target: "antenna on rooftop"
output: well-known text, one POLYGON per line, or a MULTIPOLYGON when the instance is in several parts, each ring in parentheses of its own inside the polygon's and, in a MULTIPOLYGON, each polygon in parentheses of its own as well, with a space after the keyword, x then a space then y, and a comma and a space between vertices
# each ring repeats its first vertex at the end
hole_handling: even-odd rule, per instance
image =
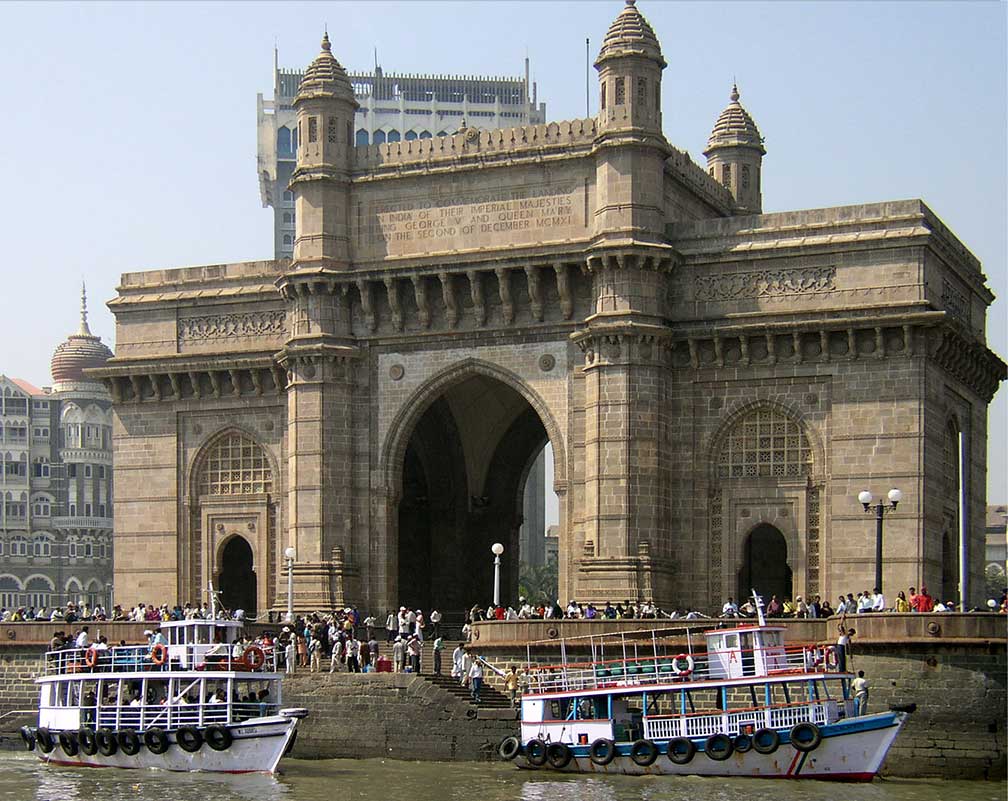
POLYGON ((585 79, 586 101, 586 117, 590 117, 590 90, 589 86, 590 82, 590 43, 589 38, 586 37, 586 64, 585 79))

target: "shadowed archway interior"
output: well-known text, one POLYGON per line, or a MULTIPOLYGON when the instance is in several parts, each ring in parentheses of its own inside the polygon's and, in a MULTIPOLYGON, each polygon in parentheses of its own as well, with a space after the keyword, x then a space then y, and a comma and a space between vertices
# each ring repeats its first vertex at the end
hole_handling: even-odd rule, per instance
POLYGON ((544 424, 530 404, 518 392, 495 378, 476 374, 448 388, 426 410, 415 425, 405 452, 402 477, 402 494, 398 509, 397 590, 400 603, 416 608, 460 609, 492 602, 493 558, 489 548, 495 542, 502 542, 501 598, 504 603, 514 603, 517 593, 523 491, 529 468, 548 440, 544 424))
POLYGON ((257 612, 256 596, 257 584, 256 576, 253 566, 253 553, 250 545, 242 536, 235 536, 226 543, 221 555, 221 569, 218 575, 218 585, 221 603, 229 609, 244 609, 247 617, 254 617, 257 612))
POLYGON ((754 588, 763 598, 767 604, 774 595, 781 601, 792 597, 792 571, 788 563, 787 544, 783 535, 775 526, 764 523, 757 526, 747 535, 743 548, 742 562, 738 575, 738 599, 749 598, 754 588))

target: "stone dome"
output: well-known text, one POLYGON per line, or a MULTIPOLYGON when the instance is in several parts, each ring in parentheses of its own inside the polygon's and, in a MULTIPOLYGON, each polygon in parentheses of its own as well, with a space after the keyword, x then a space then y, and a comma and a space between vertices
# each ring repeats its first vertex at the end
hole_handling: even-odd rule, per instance
POLYGON ((651 26, 636 8, 636 0, 626 0, 626 4, 610 26, 604 38, 595 66, 599 67, 605 60, 616 57, 637 55, 648 57, 658 62, 663 68, 667 65, 662 55, 659 42, 651 26))
POLYGON ((81 317, 79 329, 56 348, 51 360, 51 376, 55 383, 90 380, 82 373, 86 369, 100 367, 113 356, 112 351, 96 336, 90 332, 87 321, 86 292, 82 286, 81 303, 81 317))
POLYGON ((322 40, 320 53, 306 70, 299 86, 296 100, 317 97, 347 96, 354 99, 353 87, 344 69, 332 54, 330 41, 326 32, 322 40))
POLYGON ((730 98, 730 103, 719 116, 709 138, 705 155, 718 147, 733 146, 746 146, 759 150, 762 155, 766 153, 763 144, 763 139, 755 123, 750 115, 739 102, 739 93, 736 85, 733 86, 730 98))

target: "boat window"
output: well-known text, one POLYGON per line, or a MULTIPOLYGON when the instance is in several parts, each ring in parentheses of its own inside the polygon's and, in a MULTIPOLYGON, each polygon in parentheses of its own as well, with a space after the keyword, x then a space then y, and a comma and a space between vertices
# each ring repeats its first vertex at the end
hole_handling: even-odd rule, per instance
POLYGON ((739 646, 739 634, 726 634, 725 637, 725 645, 727 649, 737 649, 739 646))

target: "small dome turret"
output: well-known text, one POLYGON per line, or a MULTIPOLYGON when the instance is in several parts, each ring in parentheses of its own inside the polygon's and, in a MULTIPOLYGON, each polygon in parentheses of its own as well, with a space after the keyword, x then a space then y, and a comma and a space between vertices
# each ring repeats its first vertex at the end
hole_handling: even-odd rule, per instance
POLYGON ((626 4, 611 25, 604 38, 595 66, 599 68, 607 59, 628 56, 645 56, 657 61, 663 68, 667 65, 662 55, 659 42, 651 26, 636 8, 636 0, 626 0, 626 4))
POLYGON ((709 174, 725 186, 734 197, 738 213, 762 214, 761 175, 762 159, 766 152, 760 132, 753 119, 739 101, 740 96, 737 85, 733 84, 729 104, 718 117, 708 141, 704 154, 707 159, 709 174))
POLYGON ((354 97, 353 88, 345 70, 332 54, 330 41, 326 31, 321 42, 321 52, 306 70, 300 83, 295 102, 312 97, 354 97))
POLYGON ((53 381, 58 384, 63 382, 92 380, 84 376, 84 369, 100 367, 113 355, 112 351, 102 343, 100 338, 92 334, 87 323, 86 290, 82 284, 81 303, 81 317, 78 331, 70 336, 56 348, 51 361, 51 373, 53 381))

